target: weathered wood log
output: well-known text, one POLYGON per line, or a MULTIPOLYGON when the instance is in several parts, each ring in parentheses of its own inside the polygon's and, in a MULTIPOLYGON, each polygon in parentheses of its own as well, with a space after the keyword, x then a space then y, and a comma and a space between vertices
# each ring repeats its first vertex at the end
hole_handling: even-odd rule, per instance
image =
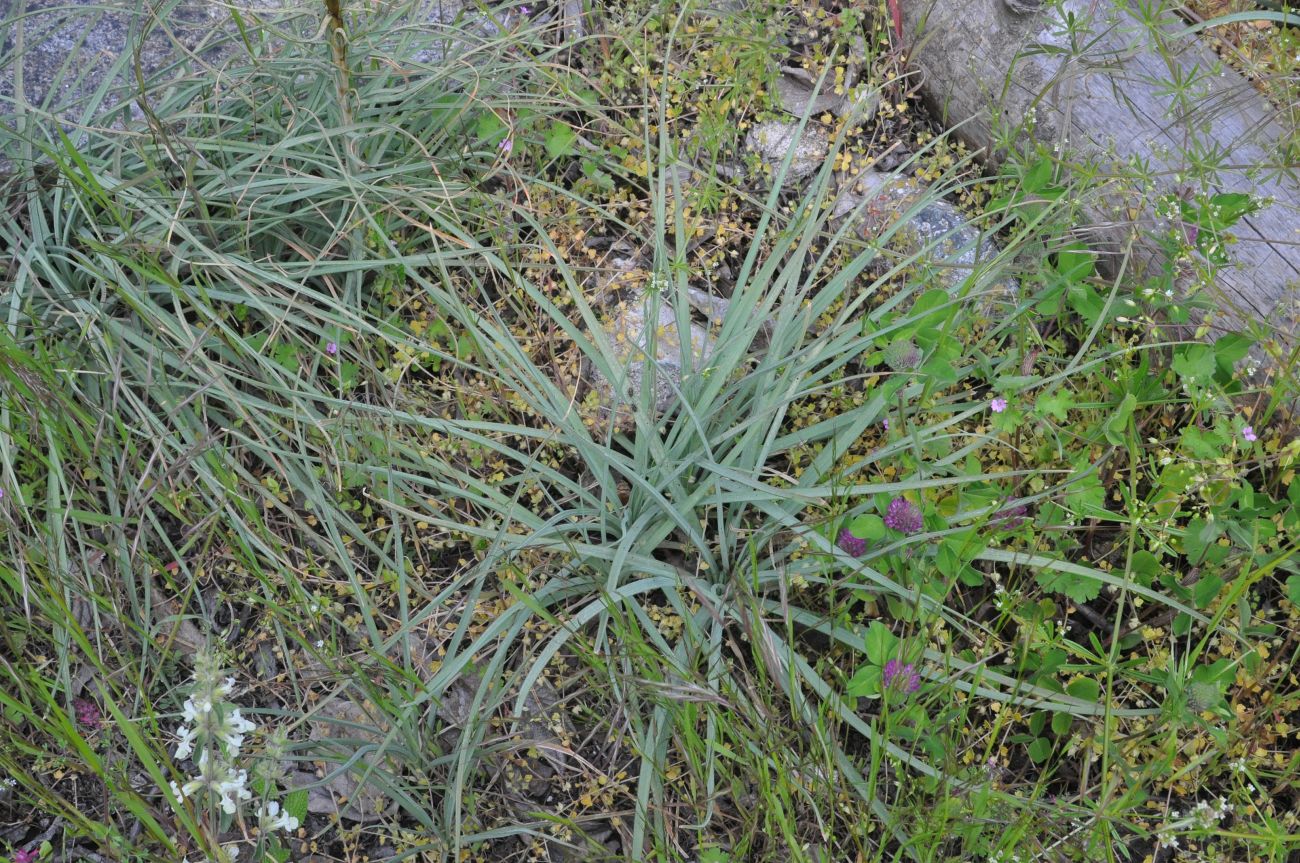
MULTIPOLYGON (((1023 0, 902 0, 905 34, 925 99, 967 143, 995 163, 1006 155, 998 151, 996 110, 1005 128, 1021 127, 1016 147, 1042 143, 1059 149, 1063 159, 1114 168, 1116 177, 1135 173, 1121 167, 1133 157, 1147 164, 1150 182, 1136 188, 1118 183, 1114 192, 1084 206, 1093 247, 1111 251, 1109 273, 1114 274, 1125 240, 1159 225, 1151 206, 1159 195, 1179 191, 1189 175, 1189 145, 1222 155, 1215 191, 1243 192, 1274 203, 1242 219, 1230 232, 1237 240, 1226 249, 1231 264, 1221 269, 1214 292, 1228 326, 1264 320, 1287 334, 1296 334, 1300 289, 1300 187, 1286 155, 1287 142, 1272 106, 1245 78, 1225 65, 1171 13, 1163 12, 1154 29, 1111 0, 1064 0, 1062 7, 1023 0), (1184 111, 1162 83, 1180 78, 1199 89, 1193 110, 1184 111), (1074 49, 1064 23, 1069 14, 1075 17, 1074 49)), ((1159 246, 1147 236, 1140 236, 1124 273, 1163 263, 1159 246)))

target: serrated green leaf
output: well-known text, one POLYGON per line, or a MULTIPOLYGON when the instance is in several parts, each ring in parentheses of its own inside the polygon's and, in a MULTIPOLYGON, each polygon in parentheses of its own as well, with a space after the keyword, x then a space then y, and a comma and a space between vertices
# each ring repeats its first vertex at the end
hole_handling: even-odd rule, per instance
POLYGON ((282 808, 289 816, 296 819, 301 823, 305 822, 308 814, 309 794, 308 789, 296 789, 283 797, 282 808))
POLYGON ((1218 594, 1224 583, 1223 579, 1215 575, 1203 575, 1192 588, 1192 598, 1198 608, 1206 609, 1218 594))
POLYGON ((1039 585, 1045 589, 1065 596, 1079 604, 1091 601, 1100 595, 1102 584, 1100 580, 1081 574, 1063 572, 1059 570, 1043 568, 1035 572, 1035 579, 1039 585))
POLYGON ((553 159, 571 155, 575 152, 574 145, 577 139, 577 133, 566 124, 555 120, 549 127, 544 142, 545 150, 548 156, 553 159))
POLYGON ((1175 357, 1171 364, 1172 369, 1184 383, 1195 384, 1204 384, 1210 381, 1215 371, 1216 365, 1214 350, 1209 346, 1202 344, 1180 345, 1175 351, 1175 357))
POLYGON ((488 145, 497 145, 508 135, 508 127, 497 115, 489 111, 480 115, 475 126, 475 132, 480 141, 488 145))
POLYGON ((1221 230, 1232 226, 1245 215, 1258 208, 1249 194, 1226 192, 1216 194, 1210 198, 1205 221, 1207 228, 1221 230))
POLYGON ((1223 532, 1223 526, 1217 521, 1198 518, 1191 520, 1186 527, 1184 537, 1184 550, 1190 563, 1194 565, 1202 562, 1210 545, 1216 541, 1223 532))
POLYGON ((1087 245, 1082 243, 1071 243, 1058 252, 1055 267, 1062 278, 1071 283, 1080 283, 1092 277, 1095 273, 1095 267, 1094 256, 1087 245))
POLYGON ((1036 407, 1040 413, 1049 414, 1062 423, 1068 419, 1069 410, 1074 407, 1074 401, 1072 395, 1064 389, 1040 396, 1037 400, 1036 407))

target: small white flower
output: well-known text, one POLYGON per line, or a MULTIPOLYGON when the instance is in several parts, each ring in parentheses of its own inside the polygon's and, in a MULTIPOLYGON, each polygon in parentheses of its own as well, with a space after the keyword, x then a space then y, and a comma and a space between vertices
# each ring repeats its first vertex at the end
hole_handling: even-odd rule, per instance
POLYGON ((214 788, 220 798, 220 806, 226 814, 234 814, 238 806, 239 801, 251 799, 251 791, 246 788, 247 770, 235 770, 228 768, 228 776, 214 788))
POLYGON ((12 776, 8 776, 1 780, 0 779, 0 784, 8 788, 13 788, 17 786, 17 782, 12 776))
POLYGON ((238 755, 243 742, 244 735, 256 728, 254 723, 242 717, 240 710, 236 708, 224 717, 221 726, 217 729, 217 733, 229 748, 231 755, 238 755))
POLYGON ((179 760, 189 757, 193 751, 193 747, 197 734, 197 730, 186 725, 179 725, 175 732, 179 740, 175 752, 175 758, 179 760))
POLYGON ((179 799, 192 796, 201 789, 206 788, 213 792, 220 798, 219 805, 226 814, 235 814, 239 801, 251 799, 251 791, 246 788, 247 778, 247 770, 236 770, 228 764, 210 758, 206 748, 200 755, 197 765, 199 773, 197 777, 188 781, 177 790, 173 784, 173 790, 179 799))
POLYGON ((285 811, 281 813, 279 801, 271 801, 258 810, 259 827, 264 832, 270 832, 279 829, 289 832, 296 830, 299 825, 299 820, 285 811))
POLYGON ((193 723, 201 717, 211 711, 212 706, 212 702, 205 697, 201 697, 196 701, 195 696, 191 695, 185 702, 183 706, 182 716, 185 723, 193 723))

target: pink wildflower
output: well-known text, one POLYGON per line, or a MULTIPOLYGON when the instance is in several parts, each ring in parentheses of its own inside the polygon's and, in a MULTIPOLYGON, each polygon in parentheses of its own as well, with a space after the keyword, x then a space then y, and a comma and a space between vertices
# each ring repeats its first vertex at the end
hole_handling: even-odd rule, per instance
POLYGON ((1245 441, 1250 442, 1254 442, 1258 440, 1257 435, 1252 426, 1248 425, 1242 429, 1242 436, 1245 441))
POLYGON ((919 531, 924 527, 921 510, 905 498, 899 497, 890 502, 884 520, 885 526, 908 535, 919 531))
POLYGON ((883 683, 885 688, 895 687, 901 691, 908 694, 916 692, 920 686, 919 676, 914 665, 910 663, 905 664, 895 658, 887 662, 883 670, 883 683))
POLYGON ((74 713, 79 724, 95 730, 100 727, 102 719, 99 709, 95 703, 86 699, 77 698, 73 700, 74 713))
POLYGON ((338 344, 332 341, 327 343, 326 348, 326 353, 331 356, 335 356, 338 352, 338 344))
POLYGON ((839 532, 837 539, 837 543, 838 547, 853 557, 860 557, 866 552, 867 545, 865 540, 856 536, 846 527, 839 532))
POLYGON ((1002 397, 996 397, 991 401, 990 408, 995 413, 1001 413, 1006 410, 1008 404, 1006 399, 1002 397))
POLYGON ((33 863, 38 859, 39 851, 35 849, 22 851, 14 851, 11 857, 12 863, 33 863))

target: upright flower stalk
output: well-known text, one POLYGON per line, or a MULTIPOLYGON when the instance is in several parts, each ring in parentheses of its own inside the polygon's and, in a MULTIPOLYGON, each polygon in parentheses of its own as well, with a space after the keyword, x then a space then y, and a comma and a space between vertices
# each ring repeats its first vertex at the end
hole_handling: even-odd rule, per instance
MULTIPOLYGON (((215 806, 226 817, 235 816, 254 793, 248 786, 248 770, 240 767, 239 762, 246 736, 257 729, 256 724, 243 716, 240 708, 231 701, 235 693, 235 679, 224 675, 217 660, 205 651, 196 656, 192 689, 182 708, 182 722, 175 730, 176 741, 174 755, 177 760, 192 759, 195 774, 185 782, 170 782, 171 790, 179 801, 191 799, 199 806, 215 806)), ((256 812, 259 825, 266 832, 278 829, 292 831, 298 827, 298 819, 281 810, 279 801, 265 801, 256 812)))

